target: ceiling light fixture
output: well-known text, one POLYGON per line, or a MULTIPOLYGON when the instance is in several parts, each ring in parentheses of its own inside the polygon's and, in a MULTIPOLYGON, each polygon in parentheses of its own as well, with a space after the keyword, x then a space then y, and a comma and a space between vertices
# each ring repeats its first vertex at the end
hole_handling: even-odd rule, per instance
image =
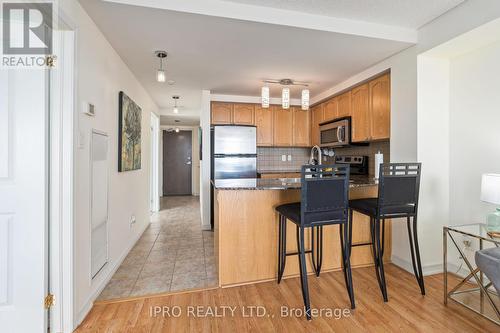
POLYGON ((302 110, 307 110, 309 109, 310 99, 310 93, 308 89, 303 89, 301 95, 301 102, 302 110))
POLYGON ((155 51, 155 56, 160 59, 160 66, 158 70, 157 71, 157 81, 161 83, 167 82, 166 81, 166 76, 165 71, 163 68, 163 61, 166 57, 167 59, 167 52, 163 51, 155 51))
POLYGON ((174 114, 178 114, 179 113, 179 109, 177 105, 177 102, 180 98, 181 97, 176 95, 171 97, 174 99, 174 105, 173 112, 174 114))
MULTIPOLYGON (((308 87, 309 83, 296 81, 289 79, 282 79, 280 80, 264 80, 265 86, 262 87, 261 97, 262 99, 262 107, 264 108, 269 107, 270 96, 269 95, 269 88, 266 84, 278 84, 282 86, 282 97, 281 95, 283 109, 290 109, 290 90, 289 86, 299 86, 308 87)), ((310 101, 310 93, 308 89, 303 89, 301 93, 301 102, 302 110, 308 110, 310 101)))
POLYGON ((270 102, 270 93, 269 88, 266 84, 266 86, 263 86, 261 90, 261 102, 262 108, 269 108, 270 102))

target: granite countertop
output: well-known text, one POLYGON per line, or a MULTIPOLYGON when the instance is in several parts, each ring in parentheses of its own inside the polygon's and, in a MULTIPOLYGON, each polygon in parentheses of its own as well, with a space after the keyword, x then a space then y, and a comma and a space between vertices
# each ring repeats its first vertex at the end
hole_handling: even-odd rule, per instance
POLYGON ((258 170, 257 173, 260 174, 276 174, 293 173, 300 173, 301 171, 301 169, 292 169, 288 170, 284 169, 279 169, 281 170, 258 170))
MULTIPOLYGON (((267 179, 257 178, 249 178, 247 179, 219 179, 211 182, 215 188, 221 190, 276 190, 299 189, 301 188, 301 178, 271 178, 267 179)), ((353 188, 369 186, 373 186, 378 184, 378 180, 376 180, 372 177, 364 176, 351 176, 350 183, 350 188, 353 188)))

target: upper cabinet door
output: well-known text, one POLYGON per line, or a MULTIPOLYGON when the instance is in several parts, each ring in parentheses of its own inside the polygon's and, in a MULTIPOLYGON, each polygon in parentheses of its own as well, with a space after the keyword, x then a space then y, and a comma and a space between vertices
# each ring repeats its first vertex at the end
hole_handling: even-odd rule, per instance
POLYGON ((279 106, 274 106, 274 146, 282 147, 291 146, 293 139, 293 118, 292 109, 284 109, 279 106))
POLYGON ((252 104, 234 104, 233 115, 233 123, 239 125, 253 125, 255 124, 254 115, 254 105, 252 104))
POLYGON ((390 78, 389 74, 385 74, 369 83, 370 94, 371 126, 371 140, 381 140, 390 138, 390 78))
POLYGON ((211 108, 211 123, 214 124, 232 124, 233 118, 232 120, 233 114, 233 103, 213 102, 212 101, 211 108))
POLYGON ((369 88, 368 84, 365 84, 355 88, 351 92, 351 101, 352 107, 351 112, 352 120, 352 124, 351 128, 352 132, 352 142, 362 142, 370 140, 369 117, 369 88))
POLYGON ((312 146, 321 144, 320 143, 320 139, 319 124, 324 121, 322 120, 324 119, 323 112, 323 104, 320 104, 313 107, 310 112, 311 113, 310 118, 311 116, 311 144, 312 146))
POLYGON ((336 97, 338 101, 338 118, 343 117, 351 116, 351 91, 342 94, 336 97))
POLYGON ((327 121, 332 120, 336 118, 338 118, 338 101, 337 97, 336 97, 329 100, 324 103, 323 117, 323 121, 327 121))
POLYGON ((293 125, 293 146, 302 147, 310 147, 310 118, 309 111, 305 111, 298 107, 292 107, 293 125))
POLYGON ((255 124, 257 128, 257 146, 269 147, 273 145, 273 107, 267 108, 263 108, 259 105, 255 105, 255 124))

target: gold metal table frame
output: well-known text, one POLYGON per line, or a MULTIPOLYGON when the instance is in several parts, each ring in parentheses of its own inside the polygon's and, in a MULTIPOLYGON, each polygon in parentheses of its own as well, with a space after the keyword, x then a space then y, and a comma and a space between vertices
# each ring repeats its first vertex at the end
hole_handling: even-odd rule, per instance
POLYGON ((484 249, 484 242, 492 243, 496 247, 500 247, 500 238, 494 238, 489 235, 486 229, 486 225, 481 223, 469 224, 443 227, 443 249, 444 283, 444 304, 447 305, 449 299, 473 311, 495 323, 500 325, 500 312, 498 307, 492 297, 500 297, 497 293, 490 289, 492 282, 485 283, 484 274, 470 262, 464 252, 459 245, 455 237, 461 234, 479 240, 479 250, 484 249), (448 269, 447 264, 448 238, 450 238, 455 246, 467 267, 470 273, 448 292, 448 269), (455 296, 460 294, 477 292, 480 291, 479 310, 478 310, 456 298, 455 296), (486 315, 484 310, 485 298, 492 308, 496 318, 486 315), (462 290, 458 289, 471 280, 473 277, 478 287, 462 290), (477 228, 478 232, 471 232, 466 229, 477 228))

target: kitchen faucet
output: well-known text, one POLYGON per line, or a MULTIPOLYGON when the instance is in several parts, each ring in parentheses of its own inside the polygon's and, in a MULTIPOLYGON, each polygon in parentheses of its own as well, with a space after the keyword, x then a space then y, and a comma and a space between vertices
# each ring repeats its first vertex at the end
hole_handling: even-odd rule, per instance
POLYGON ((314 153, 316 149, 318 157, 317 161, 318 163, 316 164, 321 165, 322 163, 322 153, 321 148, 317 145, 316 145, 312 147, 311 152, 309 163, 310 165, 315 164, 314 161, 314 153))

